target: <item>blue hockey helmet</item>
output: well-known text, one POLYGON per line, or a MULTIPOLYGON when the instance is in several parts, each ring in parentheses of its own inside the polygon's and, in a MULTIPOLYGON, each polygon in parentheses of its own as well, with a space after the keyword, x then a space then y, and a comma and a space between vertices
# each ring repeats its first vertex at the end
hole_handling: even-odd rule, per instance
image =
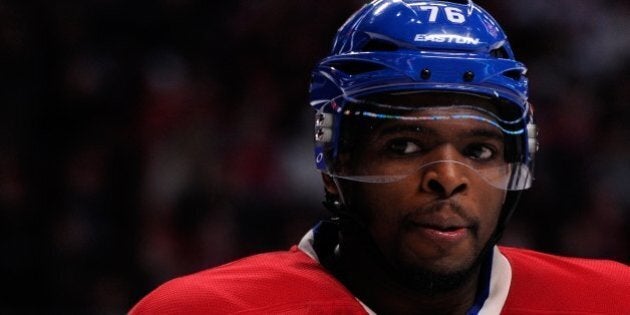
MULTIPOLYGON (((386 182, 392 178, 383 180, 383 176, 353 176, 344 176, 337 174, 335 164, 338 159, 341 136, 342 122, 349 116, 357 113, 366 115, 366 111, 347 110, 354 104, 358 104, 374 95, 393 93, 428 93, 433 92, 475 95, 496 101, 498 107, 494 113, 478 115, 477 119, 490 121, 513 139, 510 143, 513 147, 508 176, 491 182, 508 190, 517 191, 531 187, 533 155, 537 148, 536 132, 528 97, 528 84, 525 65, 516 60, 506 35, 494 18, 483 9, 470 1, 377 0, 364 6, 348 19, 337 32, 330 55, 319 62, 313 71, 310 89, 310 104, 316 111, 315 134, 315 156, 317 169, 327 174, 352 180, 372 182, 386 182)), ((390 113, 383 114, 367 111, 371 117, 382 118, 399 117, 390 113)), ((415 117, 419 119, 435 119, 435 117, 415 117)))

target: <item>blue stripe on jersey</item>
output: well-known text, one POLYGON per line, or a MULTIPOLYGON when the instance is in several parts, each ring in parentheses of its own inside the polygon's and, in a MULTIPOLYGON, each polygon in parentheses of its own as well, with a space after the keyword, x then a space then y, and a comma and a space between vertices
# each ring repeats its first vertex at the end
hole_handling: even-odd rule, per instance
POLYGON ((468 311, 465 315, 477 315, 480 311, 489 295, 490 289, 490 283, 492 267, 493 253, 494 252, 493 247, 489 249, 486 254, 486 258, 483 263, 480 272, 477 294, 476 293, 475 301, 473 305, 468 311))

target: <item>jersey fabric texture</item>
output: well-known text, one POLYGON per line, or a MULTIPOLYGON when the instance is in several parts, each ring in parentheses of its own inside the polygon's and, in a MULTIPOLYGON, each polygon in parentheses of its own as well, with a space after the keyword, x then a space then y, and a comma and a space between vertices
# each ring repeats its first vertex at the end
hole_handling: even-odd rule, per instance
MULTIPOLYGON (((377 314, 360 301, 326 270, 319 262, 317 253, 314 249, 317 228, 308 232, 298 246, 293 246, 289 251, 265 253, 241 259, 228 264, 172 280, 162 285, 145 297, 131 310, 129 314, 377 314)), ((495 246, 487 274, 479 278, 489 283, 478 293, 477 302, 467 314, 630 314, 630 267, 617 262, 560 257, 527 250, 495 246)))

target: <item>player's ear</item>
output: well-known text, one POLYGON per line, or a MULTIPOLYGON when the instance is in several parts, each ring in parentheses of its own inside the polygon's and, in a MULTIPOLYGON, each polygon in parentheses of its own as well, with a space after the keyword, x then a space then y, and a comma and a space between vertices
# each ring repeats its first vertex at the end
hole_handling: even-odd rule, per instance
POLYGON ((339 195, 339 191, 337 186, 335 182, 331 176, 327 174, 322 173, 322 178, 326 192, 332 195, 339 195))

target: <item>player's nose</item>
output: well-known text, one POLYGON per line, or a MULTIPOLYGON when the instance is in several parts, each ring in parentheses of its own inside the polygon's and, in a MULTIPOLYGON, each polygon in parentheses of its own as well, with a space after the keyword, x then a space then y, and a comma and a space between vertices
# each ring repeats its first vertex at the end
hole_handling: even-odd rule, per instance
POLYGON ((435 162, 423 168, 421 182, 421 191, 428 192, 437 195, 442 198, 447 198, 457 194, 464 193, 468 190, 470 184, 469 179, 469 171, 467 167, 463 166, 461 162, 456 162, 456 158, 458 154, 454 148, 449 146, 438 149, 443 152, 437 152, 435 162))

